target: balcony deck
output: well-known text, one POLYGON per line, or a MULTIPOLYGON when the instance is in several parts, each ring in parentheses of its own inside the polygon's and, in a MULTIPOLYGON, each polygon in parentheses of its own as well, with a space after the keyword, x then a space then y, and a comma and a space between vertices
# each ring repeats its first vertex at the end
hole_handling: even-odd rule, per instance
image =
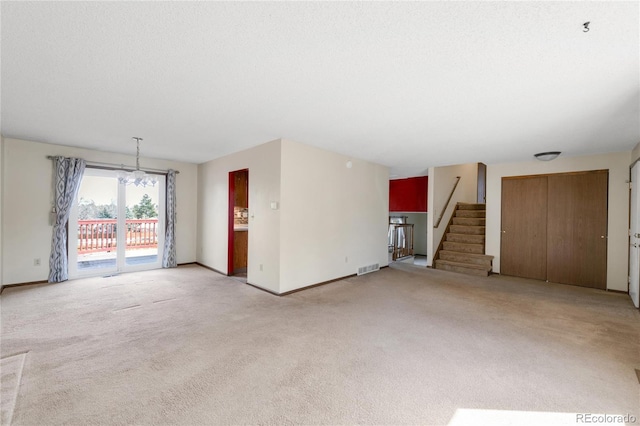
MULTIPOLYGON (((117 219, 96 219, 92 220, 78 220, 78 251, 77 266, 79 270, 98 269, 110 269, 116 267, 117 235, 117 219)), ((155 217, 151 219, 127 219, 125 226, 125 265, 135 265, 155 263, 158 261, 158 221, 155 217)))
MULTIPOLYGON (((108 252, 107 251, 78 255, 78 270, 95 269, 101 269, 114 268, 116 265, 116 256, 115 252, 108 252)), ((134 254, 129 254, 125 260, 126 265, 138 265, 158 262, 158 252, 157 248, 137 249, 134 254)))

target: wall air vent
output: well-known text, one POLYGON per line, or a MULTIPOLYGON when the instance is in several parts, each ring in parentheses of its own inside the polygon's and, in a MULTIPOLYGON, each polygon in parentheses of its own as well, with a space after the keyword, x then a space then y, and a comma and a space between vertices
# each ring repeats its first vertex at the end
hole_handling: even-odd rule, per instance
POLYGON ((368 265, 363 267, 359 267, 358 270, 357 275, 361 275, 377 271, 380 269, 378 263, 374 263, 376 264, 368 265))

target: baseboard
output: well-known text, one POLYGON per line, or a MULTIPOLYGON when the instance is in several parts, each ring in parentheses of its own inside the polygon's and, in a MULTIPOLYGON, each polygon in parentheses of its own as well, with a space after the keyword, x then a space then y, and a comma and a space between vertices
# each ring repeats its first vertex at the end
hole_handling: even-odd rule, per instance
POLYGON ((32 285, 40 284, 44 284, 48 283, 48 280, 42 280, 40 281, 25 282, 21 283, 9 284, 3 285, 1 289, 0 288, 0 292, 1 294, 3 290, 7 288, 18 287, 32 285))
MULTIPOLYGON (((279 296, 286 296, 294 293, 329 284, 334 282, 353 277, 357 276, 357 273, 348 275, 326 281, 310 285, 296 289, 280 293, 278 293, 260 286, 247 282, 246 284, 255 288, 266 292, 272 295, 279 296)), ((228 275, 216 269, 200 263, 201 262, 193 262, 196 264, 204 268, 220 274, 226 276, 228 275)), ((386 265, 379 268, 381 269, 387 268, 390 266, 386 265)))
POLYGON ((194 262, 192 263, 200 266, 204 268, 212 271, 225 276, 229 276, 227 274, 214 268, 208 266, 199 262, 194 262))
POLYGON ((357 276, 357 274, 352 274, 326 281, 310 285, 296 289, 281 293, 279 293, 280 296, 284 296, 288 295, 305 290, 329 284, 345 279, 357 276))
POLYGON ((610 289, 606 289, 607 292, 610 292, 622 294, 629 294, 628 291, 623 291, 610 289))
POLYGON ((271 295, 278 296, 282 296, 282 294, 278 293, 260 286, 247 282, 246 284, 257 289, 265 292, 271 295))
MULTIPOLYGON (((0 294, 1 294, 3 290, 7 288, 23 286, 48 283, 48 280, 43 280, 39 281, 27 282, 22 283, 8 284, 0 286, 0 294)), ((194 264, 197 264, 197 262, 188 262, 186 263, 182 263, 176 265, 178 266, 182 266, 194 264)), ((201 265, 199 265, 205 267, 207 266, 201 265)))

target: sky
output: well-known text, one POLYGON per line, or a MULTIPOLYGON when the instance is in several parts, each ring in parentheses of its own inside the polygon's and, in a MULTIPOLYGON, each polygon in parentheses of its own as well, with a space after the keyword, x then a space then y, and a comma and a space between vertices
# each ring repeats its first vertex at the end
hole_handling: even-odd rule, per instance
MULTIPOLYGON (((113 177, 84 175, 82 181, 77 199, 93 200, 96 205, 109 204, 117 202, 117 196, 118 184, 117 179, 113 177)), ((155 187, 137 187, 133 185, 126 186, 126 195, 127 199, 126 204, 130 208, 139 203, 145 192, 151 197, 153 204, 158 204, 159 198, 159 185, 157 183, 155 187)))

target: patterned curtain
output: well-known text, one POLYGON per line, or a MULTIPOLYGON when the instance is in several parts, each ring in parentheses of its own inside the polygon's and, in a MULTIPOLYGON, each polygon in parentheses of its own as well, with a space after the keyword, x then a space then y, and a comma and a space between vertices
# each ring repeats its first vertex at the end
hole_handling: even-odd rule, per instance
POLYGON ((176 177, 176 172, 172 169, 168 170, 166 187, 167 191, 166 198, 166 227, 162 265, 163 268, 171 268, 177 266, 175 233, 176 209, 176 187, 175 183, 176 177))
POLYGON ((50 259, 49 263, 50 269, 48 281, 51 283, 66 281, 68 278, 67 233, 66 226, 68 221, 72 203, 74 202, 86 164, 85 160, 76 158, 55 157, 54 162, 55 177, 54 175, 55 195, 54 205, 56 216, 56 221, 53 227, 52 243, 50 259))

